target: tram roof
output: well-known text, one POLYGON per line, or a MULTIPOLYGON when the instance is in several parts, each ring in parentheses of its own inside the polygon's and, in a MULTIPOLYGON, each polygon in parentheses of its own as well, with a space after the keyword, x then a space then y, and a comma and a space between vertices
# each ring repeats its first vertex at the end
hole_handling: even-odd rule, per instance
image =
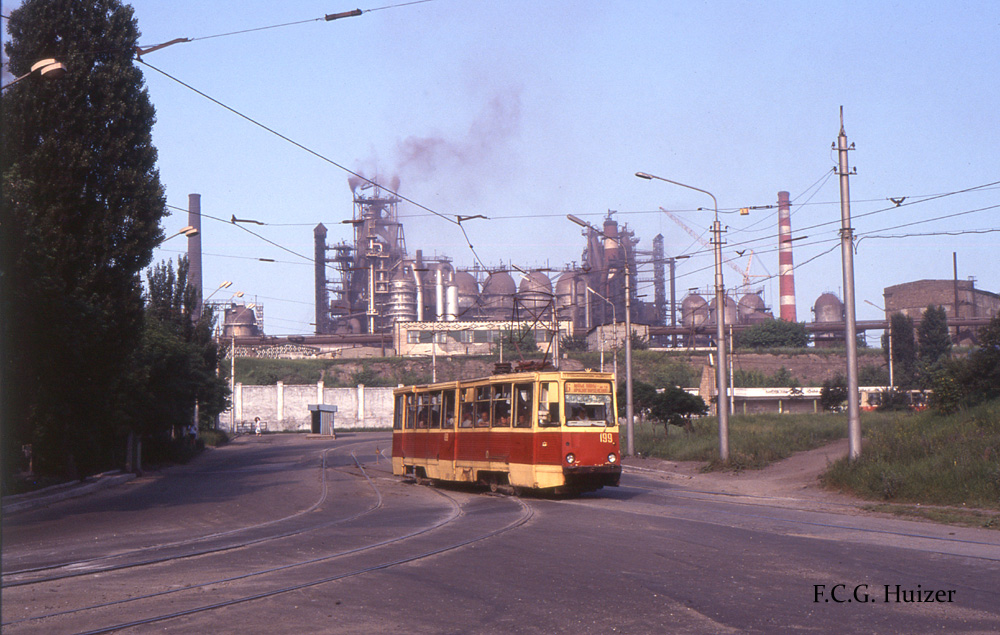
POLYGON ((439 389, 454 388, 460 385, 471 385, 493 383, 501 383, 525 381, 554 380, 560 378, 567 380, 603 380, 614 381, 613 373, 588 370, 578 371, 563 371, 552 369, 553 370, 526 371, 498 374, 483 377, 415 385, 401 386, 394 389, 394 393, 404 393, 416 390, 439 389))

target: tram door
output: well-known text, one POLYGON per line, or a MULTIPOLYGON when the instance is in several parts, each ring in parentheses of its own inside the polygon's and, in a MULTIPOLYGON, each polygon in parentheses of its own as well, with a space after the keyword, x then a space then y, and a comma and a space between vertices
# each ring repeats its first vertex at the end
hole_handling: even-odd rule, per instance
POLYGON ((441 423, 442 431, 438 448, 438 460, 450 462, 454 461, 456 457, 456 390, 445 390, 442 395, 442 419, 441 423))
POLYGON ((509 464, 511 453, 511 430, 512 426, 511 419, 512 414, 511 391, 511 384, 504 383, 491 385, 491 426, 487 450, 489 462, 501 462, 509 464))

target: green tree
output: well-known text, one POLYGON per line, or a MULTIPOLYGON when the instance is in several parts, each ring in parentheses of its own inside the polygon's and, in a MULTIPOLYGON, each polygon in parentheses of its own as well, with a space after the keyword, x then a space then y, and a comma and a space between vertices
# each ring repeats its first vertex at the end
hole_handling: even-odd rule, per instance
POLYGON ((22 76, 38 59, 55 57, 71 71, 56 83, 26 79, 2 92, 2 209, 0 238, 3 329, 3 391, 6 464, 22 443, 34 443, 37 469, 75 476, 105 469, 121 455, 120 437, 127 427, 127 394, 134 355, 142 337, 143 309, 140 275, 162 234, 158 224, 165 212, 165 201, 155 164, 157 156, 150 137, 155 113, 132 58, 139 34, 132 10, 117 0, 26 0, 7 20, 10 39, 6 46, 11 73, 22 76))
POLYGON ((633 351, 646 350, 649 348, 649 341, 647 337, 641 335, 634 330, 630 333, 631 343, 633 351))
POLYGON ((963 404, 972 405, 989 400, 1000 399, 1000 314, 998 314, 985 326, 980 328, 978 332, 979 346, 962 362, 953 362, 949 367, 949 374, 961 388, 963 404))
POLYGON ((735 337, 735 346, 741 348, 759 349, 780 348, 804 348, 808 345, 809 339, 804 323, 792 322, 781 320, 767 320, 737 333, 735 337))
POLYGON ((839 411, 843 409, 847 400, 848 392, 846 379, 842 374, 838 374, 832 378, 825 380, 822 384, 820 395, 820 404, 823 409, 829 411, 839 411))
POLYGON ((677 386, 669 386, 660 393, 656 394, 648 413, 651 418, 662 423, 667 433, 670 425, 682 427, 687 431, 691 431, 691 416, 707 414, 708 408, 703 399, 699 396, 692 395, 677 386))
POLYGON ((534 331, 530 324, 526 324, 518 328, 514 328, 502 331, 500 344, 505 355, 513 355, 517 356, 529 353, 535 353, 538 349, 534 331))
MULTIPOLYGON (((633 380, 633 407, 636 413, 640 418, 644 418, 656 398, 657 392, 655 387, 651 384, 637 380, 633 380)), ((627 404, 627 388, 626 381, 622 380, 619 384, 618 389, 618 404, 619 416, 625 416, 625 412, 627 404)))
POLYGON ((151 399, 172 404, 169 409, 152 406, 163 415, 155 419, 144 417, 141 421, 145 432, 178 431, 192 423, 194 406, 197 402, 200 428, 210 427, 218 415, 228 406, 229 386, 218 376, 219 352, 212 333, 216 317, 211 306, 205 306, 196 322, 192 320, 200 302, 200 291, 188 282, 189 263, 186 256, 179 258, 176 273, 171 262, 162 263, 147 271, 147 294, 144 337, 137 367, 141 377, 148 377, 151 373, 156 376, 146 380, 140 412, 145 412, 151 399))
MULTIPOLYGON (((912 387, 916 383, 917 373, 917 361, 913 322, 912 318, 897 312, 890 317, 892 342, 891 346, 894 381, 897 387, 905 389, 912 387)), ((883 337, 882 347, 888 364, 889 347, 888 337, 886 333, 883 337)))
POLYGON ((560 340, 560 347, 562 351, 571 352, 581 352, 589 350, 588 342, 586 336, 567 336, 562 337, 560 340))
POLYGON ((942 306, 928 306, 924 312, 917 333, 917 356, 922 365, 928 368, 937 366, 941 361, 949 356, 951 351, 951 338, 948 331, 946 312, 942 306))

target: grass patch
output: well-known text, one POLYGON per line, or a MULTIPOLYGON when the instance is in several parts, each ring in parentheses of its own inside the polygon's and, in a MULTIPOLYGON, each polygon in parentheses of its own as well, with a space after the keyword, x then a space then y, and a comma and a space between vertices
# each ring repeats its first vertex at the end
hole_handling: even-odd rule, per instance
POLYGON ((861 457, 851 464, 844 460, 835 463, 823 478, 825 483, 868 499, 941 505, 966 506, 988 509, 1000 509, 1000 401, 994 401, 953 415, 943 416, 930 411, 916 414, 892 413, 881 419, 863 422, 864 443, 861 457))
POLYGON ((671 428, 668 435, 664 435, 663 426, 643 423, 636 426, 635 443, 637 452, 645 456, 673 460, 704 461, 708 470, 729 469, 758 469, 802 451, 814 449, 833 441, 847 436, 847 425, 844 415, 829 414, 791 415, 767 415, 731 416, 729 420, 729 463, 723 463, 719 458, 718 423, 716 417, 704 417, 695 421, 692 432, 688 433, 676 427, 671 428))
POLYGON ((229 436, 223 429, 203 429, 199 431, 199 439, 203 444, 204 446, 213 447, 217 447, 223 445, 229 441, 229 436))
POLYGON ((924 507, 917 505, 906 505, 882 503, 878 504, 867 505, 862 508, 871 511, 893 514, 899 516, 928 520, 939 523, 989 529, 1000 530, 1000 514, 980 510, 945 507, 924 507))

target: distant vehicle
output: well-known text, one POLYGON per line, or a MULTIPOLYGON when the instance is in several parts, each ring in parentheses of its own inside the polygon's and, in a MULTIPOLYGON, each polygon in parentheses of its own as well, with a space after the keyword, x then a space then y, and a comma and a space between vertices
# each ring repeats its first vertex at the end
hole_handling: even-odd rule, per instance
POLYGON ((529 490, 574 494, 619 485, 621 471, 614 377, 609 373, 544 370, 495 375, 477 379, 397 388, 394 392, 394 411, 392 456, 393 474, 424 480, 477 483, 494 491, 513 493, 529 490))
MULTIPOLYGON (((914 411, 922 411, 927 409, 931 390, 894 390, 895 399, 904 400, 908 408, 914 411)), ((861 402, 861 410, 866 411, 874 411, 881 407, 885 400, 889 387, 863 387, 859 389, 861 402)))

